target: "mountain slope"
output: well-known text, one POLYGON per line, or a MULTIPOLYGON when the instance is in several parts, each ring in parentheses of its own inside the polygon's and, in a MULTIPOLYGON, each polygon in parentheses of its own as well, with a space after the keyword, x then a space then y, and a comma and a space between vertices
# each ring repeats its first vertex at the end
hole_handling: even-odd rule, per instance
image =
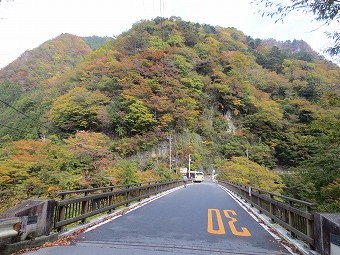
MULTIPOLYGON (((31 76, 27 75, 22 79, 14 78, 0 84, 0 97, 9 101, 28 116, 33 116, 35 121, 5 106, 0 114, 0 120, 12 127, 27 130, 29 134, 7 128, 0 129, 0 137, 11 136, 16 140, 26 137, 37 138, 42 134, 54 143, 59 139, 66 138, 77 144, 66 149, 71 154, 92 144, 87 150, 82 151, 81 163, 67 164, 73 160, 69 160, 64 164, 77 172, 81 166, 87 170, 81 170, 82 181, 76 182, 76 186, 88 185, 90 172, 91 181, 98 184, 103 172, 122 177, 120 170, 124 167, 130 171, 126 173, 133 182, 148 172, 153 176, 170 177, 167 167, 168 157, 167 141, 173 136, 173 151, 177 169, 187 164, 189 153, 192 159, 192 169, 225 169, 225 162, 235 157, 240 161, 248 159, 270 169, 279 166, 284 169, 289 168, 307 175, 303 175, 301 185, 305 188, 314 187, 313 192, 297 194, 299 198, 319 200, 324 196, 324 188, 336 181, 339 176, 336 162, 331 163, 326 172, 320 174, 316 171, 323 159, 335 157, 337 151, 339 130, 333 127, 339 126, 339 100, 340 68, 318 57, 302 42, 296 42, 294 47, 288 42, 284 48, 281 44, 251 38, 234 28, 225 28, 188 22, 175 18, 165 19, 157 18, 136 23, 131 29, 88 54, 83 41, 71 36, 71 41, 84 47, 79 59, 63 69, 64 58, 56 58, 56 64, 49 67, 51 75, 41 76, 34 83, 30 83, 31 76), (133 161, 119 163, 102 159, 92 148, 98 148, 117 159, 138 159, 138 170, 133 161), (103 145, 93 146, 92 133, 100 133, 111 141, 103 145), (21 88, 13 92, 13 86, 21 88), (131 169, 137 170, 133 176, 131 169)), ((46 70, 41 58, 29 58, 28 63, 38 63, 35 72, 46 70)), ((58 56, 64 47, 60 46, 54 52, 52 47, 45 47, 43 52, 51 50, 58 56)), ((10 157, 4 157, 0 164, 12 167, 10 157)), ((10 77, 10 67, 0 71, 0 76, 10 77)), ((287 193, 293 190, 288 184, 291 176, 286 178, 287 193)), ((247 182, 247 178, 241 176, 238 180, 247 182)), ((44 154, 45 158, 54 157, 44 154)))
POLYGON ((70 34, 62 34, 56 38, 48 41, 33 50, 27 51, 21 55, 18 59, 9 64, 0 71, 0 82, 7 80, 11 82, 20 84, 24 90, 29 90, 35 87, 43 81, 55 76, 59 76, 70 70, 85 56, 92 52, 92 50, 88 44, 81 38, 70 34))

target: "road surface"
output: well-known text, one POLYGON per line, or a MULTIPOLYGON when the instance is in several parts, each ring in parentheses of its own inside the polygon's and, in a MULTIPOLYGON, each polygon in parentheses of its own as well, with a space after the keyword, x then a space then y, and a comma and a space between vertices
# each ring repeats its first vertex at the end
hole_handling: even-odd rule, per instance
POLYGON ((24 253, 31 255, 73 255, 77 254, 86 255, 94 254, 111 255, 170 255, 193 254, 268 255, 286 255, 291 253, 287 250, 231 197, 215 183, 207 181, 202 183, 195 183, 179 189, 115 219, 90 231, 80 234, 72 245, 43 248, 36 251, 24 253))

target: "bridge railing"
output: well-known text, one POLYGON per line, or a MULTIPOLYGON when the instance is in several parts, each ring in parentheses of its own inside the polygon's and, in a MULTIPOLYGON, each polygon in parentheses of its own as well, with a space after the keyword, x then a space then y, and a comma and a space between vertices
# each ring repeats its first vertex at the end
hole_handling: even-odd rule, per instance
POLYGON ((54 227, 58 232, 62 231, 65 226, 71 224, 78 222, 85 222, 90 217, 106 212, 110 213, 115 209, 122 206, 127 205, 133 202, 139 201, 150 196, 170 189, 178 186, 183 183, 177 180, 176 180, 172 181, 148 182, 117 186, 113 186, 91 189, 78 190, 58 193, 57 195, 54 219, 54 227))
POLYGON ((314 230, 314 215, 311 211, 316 204, 288 197, 278 194, 266 191, 249 186, 226 181, 220 181, 219 183, 235 193, 244 199, 261 212, 265 214, 272 219, 272 221, 281 225, 290 231, 291 235, 299 238, 306 242, 313 248, 315 243, 314 230))

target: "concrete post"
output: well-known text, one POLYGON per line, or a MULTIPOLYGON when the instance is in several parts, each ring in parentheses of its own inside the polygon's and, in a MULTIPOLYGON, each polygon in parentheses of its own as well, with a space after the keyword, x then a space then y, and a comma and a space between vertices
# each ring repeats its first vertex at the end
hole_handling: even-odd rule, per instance
POLYGON ((26 230, 21 234, 20 239, 23 240, 33 238, 45 235, 49 235, 52 230, 53 225, 54 221, 54 210, 56 202, 53 200, 27 200, 8 210, 1 215, 1 218, 5 218, 20 217, 22 218, 25 226, 21 226, 26 230))
POLYGON ((314 240, 315 242, 315 250, 319 253, 323 255, 337 255, 340 250, 340 213, 328 214, 323 214, 315 213, 314 216, 314 232, 315 236, 314 240))

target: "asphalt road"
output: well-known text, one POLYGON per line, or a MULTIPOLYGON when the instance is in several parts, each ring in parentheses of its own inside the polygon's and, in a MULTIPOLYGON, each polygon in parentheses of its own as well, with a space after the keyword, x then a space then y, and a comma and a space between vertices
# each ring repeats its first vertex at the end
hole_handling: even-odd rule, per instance
POLYGON ((281 255, 291 254, 235 201, 215 183, 207 181, 202 183, 194 183, 151 202, 137 209, 123 215, 110 222, 100 226, 88 232, 80 234, 75 243, 69 246, 58 246, 40 249, 36 251, 25 253, 31 255, 72 255, 76 254, 87 255, 93 254, 112 255, 153 255, 210 254, 281 255))

